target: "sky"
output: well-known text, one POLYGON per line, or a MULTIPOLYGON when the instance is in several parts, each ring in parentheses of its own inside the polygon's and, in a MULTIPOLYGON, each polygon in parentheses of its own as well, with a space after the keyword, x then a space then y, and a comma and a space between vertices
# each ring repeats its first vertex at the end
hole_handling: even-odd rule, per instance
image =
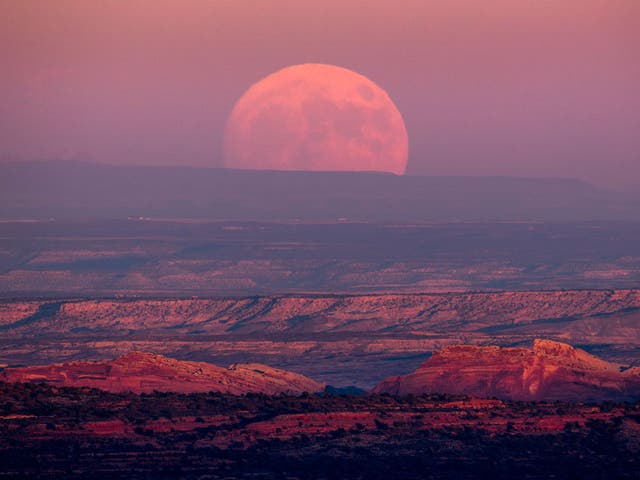
POLYGON ((640 180, 640 2, 636 0, 304 0, 108 0, 101 2, 77 0, 1 0, 0 11, 0 158, 7 160, 72 159, 121 164, 222 166, 224 126, 236 100, 256 81, 283 67, 303 63, 327 63, 349 68, 369 78, 386 90, 404 117, 409 138, 408 175, 489 175, 580 178, 604 187, 633 188, 640 180))

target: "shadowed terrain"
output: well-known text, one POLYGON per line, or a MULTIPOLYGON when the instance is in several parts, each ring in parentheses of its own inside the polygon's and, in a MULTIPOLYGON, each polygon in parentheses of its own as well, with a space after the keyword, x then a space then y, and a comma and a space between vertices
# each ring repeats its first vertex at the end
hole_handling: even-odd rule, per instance
POLYGON ((0 383, 0 471, 4 478, 167 478, 268 478, 313 479, 458 478, 462 479, 509 478, 635 478, 640 450, 640 404, 533 403, 475 399, 467 397, 439 395, 398 398, 377 395, 363 397, 303 395, 299 397, 252 395, 237 397, 216 393, 174 394, 157 392, 148 395, 114 394, 92 389, 63 388, 33 384, 0 383))

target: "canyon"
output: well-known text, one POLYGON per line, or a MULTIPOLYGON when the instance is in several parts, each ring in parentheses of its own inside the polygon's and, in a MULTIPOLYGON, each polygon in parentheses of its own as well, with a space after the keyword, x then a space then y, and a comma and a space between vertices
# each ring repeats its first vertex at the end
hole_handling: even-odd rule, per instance
POLYGON ((223 365, 238 363, 259 363, 297 372, 322 383, 371 389, 387 377, 407 374, 416 369, 435 351, 447 346, 467 345, 529 348, 536 337, 572 344, 609 362, 638 367, 640 356, 640 290, 619 290, 583 290, 408 294, 335 295, 312 294, 203 298, 114 298, 102 299, 6 300, 0 302, 0 363, 11 367, 114 358, 135 350, 151 352, 184 361, 197 361, 223 365))

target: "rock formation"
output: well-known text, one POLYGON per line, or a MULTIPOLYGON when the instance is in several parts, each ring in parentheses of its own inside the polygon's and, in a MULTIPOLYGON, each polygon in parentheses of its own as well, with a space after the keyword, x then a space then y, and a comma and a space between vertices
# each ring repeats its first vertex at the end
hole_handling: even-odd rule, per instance
POLYGON ((155 390, 185 393, 213 391, 232 394, 240 394, 256 392, 272 395, 283 393, 298 394, 305 392, 317 392, 323 390, 323 385, 299 374, 259 364, 235 364, 225 368, 202 362, 181 361, 150 353, 135 351, 111 361, 83 362, 73 362, 49 365, 6 369, 0 372, 0 380, 7 382, 44 382, 60 386, 91 387, 113 392, 149 393, 155 390))
MULTIPOLYGON (((524 326, 543 320, 564 320, 607 315, 640 310, 640 290, 576 290, 572 291, 524 291, 489 293, 385 295, 280 295, 258 297, 179 299, 137 299, 71 300, 34 302, 8 301, 0 303, 0 332, 9 332, 13 336, 24 332, 30 336, 35 332, 67 334, 74 331, 90 329, 97 333, 128 333, 132 331, 167 330, 174 332, 200 332, 210 334, 251 334, 345 332, 413 332, 417 331, 440 332, 462 331, 473 332, 487 328, 524 326)), ((627 328, 628 334, 636 333, 634 328, 627 328)))
POLYGON ((516 400, 561 400, 578 401, 601 400, 635 400, 640 398, 640 369, 606 362, 584 351, 563 343, 546 340, 534 340, 533 349, 519 348, 503 348, 492 346, 450 346, 437 351, 412 374, 388 378, 375 387, 374 392, 397 394, 445 393, 516 400))

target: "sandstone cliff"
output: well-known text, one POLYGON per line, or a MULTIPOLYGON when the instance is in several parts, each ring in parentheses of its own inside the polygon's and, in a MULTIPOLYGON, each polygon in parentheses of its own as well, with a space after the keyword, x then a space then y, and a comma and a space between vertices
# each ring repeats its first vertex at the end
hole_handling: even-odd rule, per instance
POLYGON ((388 378, 374 388, 374 392, 398 394, 446 393, 517 400, 567 400, 576 401, 599 400, 635 400, 640 398, 640 373, 637 368, 626 369, 622 366, 606 362, 584 351, 563 343, 546 340, 535 340, 532 349, 520 348, 503 348, 491 346, 450 346, 437 351, 412 374, 388 378))
POLYGON ((296 394, 322 391, 325 386, 302 375, 288 371, 276 369, 260 364, 235 364, 225 368, 202 362, 181 361, 154 354, 142 352, 131 352, 112 361, 84 362, 73 362, 49 365, 6 369, 0 373, 0 380, 7 382, 45 382, 60 386, 91 387, 113 392, 149 393, 155 390, 185 393, 213 391, 238 395, 251 392, 273 395, 283 393, 296 394))

